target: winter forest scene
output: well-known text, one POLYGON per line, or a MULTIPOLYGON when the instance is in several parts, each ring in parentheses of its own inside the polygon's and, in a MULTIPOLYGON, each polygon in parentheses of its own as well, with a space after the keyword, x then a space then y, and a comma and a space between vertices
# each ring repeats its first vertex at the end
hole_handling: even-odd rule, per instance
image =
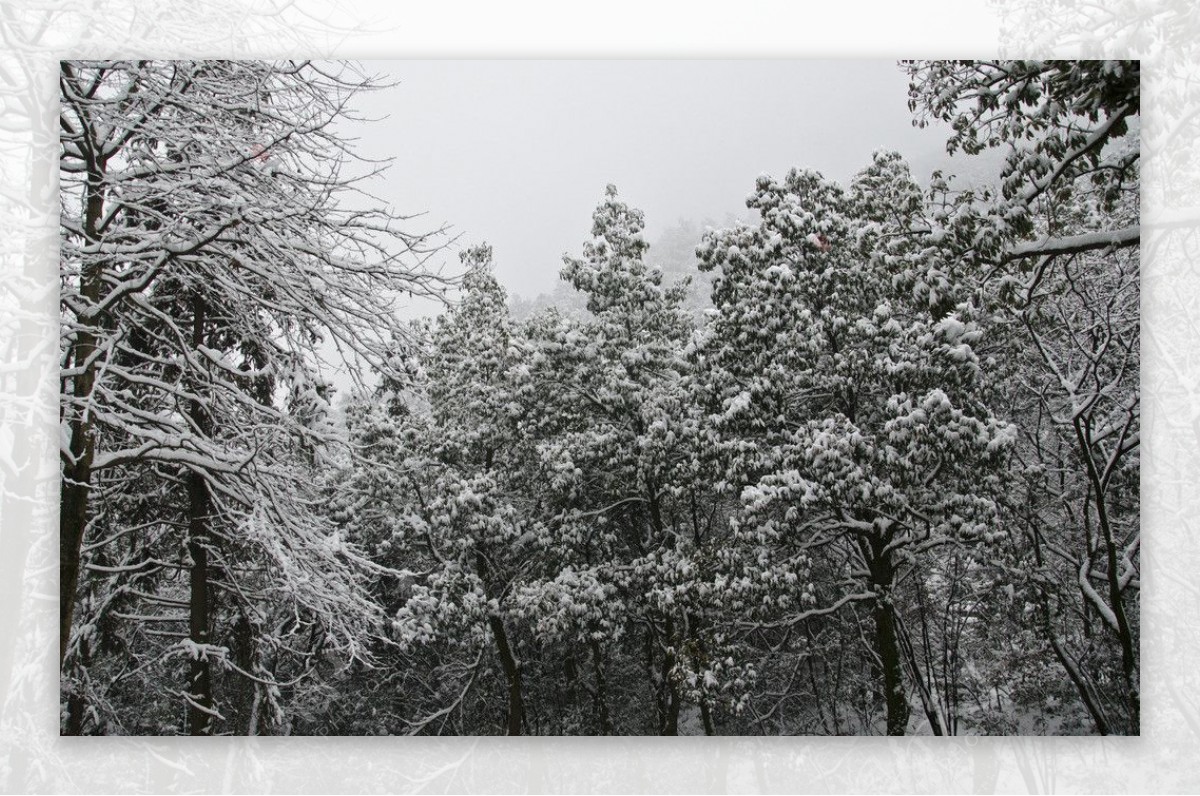
POLYGON ((812 65, 722 62, 486 65, 198 60, 60 63, 60 733, 71 735, 1139 735, 1140 68, 1137 61, 911 61, 812 65), (616 71, 692 76, 653 101, 680 125, 721 133, 715 149, 641 120, 622 90, 582 91, 566 111, 597 137, 578 140, 523 111, 534 101, 567 107, 536 78, 616 71), (766 101, 740 102, 721 76, 752 71, 766 101), (471 78, 509 114, 466 96, 469 75, 522 73, 529 81, 471 78), (542 151, 535 166, 502 136, 511 122, 542 151), (845 115, 790 99, 819 83, 845 115), (603 144, 628 134, 649 152, 674 151, 683 163, 603 144), (803 137, 843 148, 848 165, 828 161, 803 137), (661 202, 651 186, 673 182, 689 202, 661 202), (526 169, 504 187, 487 169, 526 169), (439 111, 424 110, 421 91, 440 93, 439 111), (543 232, 561 211, 563 234, 543 232), (435 124, 454 112, 454 135, 435 124))

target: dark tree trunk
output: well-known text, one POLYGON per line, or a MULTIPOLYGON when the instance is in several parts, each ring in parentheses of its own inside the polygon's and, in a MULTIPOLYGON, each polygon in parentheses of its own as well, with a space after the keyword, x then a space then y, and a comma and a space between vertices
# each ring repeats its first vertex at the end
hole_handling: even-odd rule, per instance
POLYGON ((903 685, 903 661, 891 598, 895 575, 895 569, 883 540, 873 540, 865 545, 872 584, 878 595, 873 613, 875 626, 875 644, 880 666, 880 680, 886 707, 887 735, 905 735, 910 711, 903 685))
MULTIPOLYGON (((901 648, 906 659, 913 681, 914 689, 920 700, 931 731, 934 736, 942 736, 953 733, 951 728, 944 727, 938 708, 940 704, 936 692, 937 686, 935 673, 923 672, 917 651, 906 627, 896 621, 893 615, 901 648)), ((925 603, 922 597, 918 607, 922 628, 922 637, 926 656, 930 647, 925 603)), ((942 686, 948 694, 955 688, 949 676, 943 678, 942 686)), ((946 716, 952 715, 950 710, 946 710, 946 716)))
POLYGON ((894 614, 890 605, 882 601, 875 608, 876 640, 877 651, 882 663, 882 680, 887 710, 887 735, 905 735, 909 716, 909 708, 903 685, 901 656, 896 631, 894 614))
POLYGON ((661 734, 665 736, 678 736, 678 721, 680 710, 680 703, 678 693, 675 685, 672 681, 668 680, 667 708, 664 725, 661 734))
POLYGON ((1104 736, 1110 735, 1111 731, 1101 703, 1095 696, 1086 676, 1082 673, 1068 652, 1054 636, 1050 624, 1047 610, 1047 618, 1045 622, 1045 631, 1049 639, 1053 652, 1076 688, 1095 725, 1098 734, 1104 736))
POLYGON ((507 734, 511 736, 521 735, 524 717, 524 708, 519 664, 512 652, 502 620, 494 615, 489 617, 489 624, 496 642, 501 663, 508 685, 507 734))
MULTIPOLYGON (((65 723, 62 734, 68 736, 77 736, 82 734, 87 702, 84 694, 73 688, 67 699, 65 723)), ((88 646, 85 642, 81 640, 79 662, 81 671, 86 669, 90 663, 90 656, 88 646)))
POLYGON ((82 734, 83 720, 86 707, 86 701, 82 695, 77 693, 71 693, 67 700, 67 712, 64 729, 62 734, 68 736, 77 736, 82 734))
POLYGON ((648 627, 643 636, 643 661, 645 668, 646 676, 650 686, 650 694, 655 710, 654 718, 647 731, 651 728, 661 728, 665 714, 665 706, 662 699, 662 686, 658 669, 656 667, 655 642, 653 630, 648 627))
MULTIPOLYGON (((210 641, 210 612, 208 545, 210 541, 210 497, 207 483, 203 474, 193 469, 188 471, 185 477, 188 497, 188 553, 191 558, 189 612, 189 637, 196 645, 207 645, 210 641)), ((206 654, 197 654, 191 662, 186 686, 190 699, 188 711, 188 730, 191 735, 212 735, 214 718, 211 667, 206 654)), ((192 344, 195 349, 203 344, 206 308, 203 298, 195 297, 193 301, 193 317, 192 344)), ((189 411, 196 433, 206 438, 211 431, 208 413, 198 399, 193 399, 189 411)), ((199 385, 192 386, 199 393, 199 385)))
MULTIPOLYGON (((660 686, 663 694, 662 701, 666 704, 660 710, 660 735, 678 735, 678 718, 681 706, 677 686, 672 675, 677 659, 671 647, 675 642, 675 624, 669 616, 665 624, 665 637, 668 648, 662 663, 660 686)), ((649 478, 647 482, 647 496, 653 540, 664 549, 673 549, 675 545, 675 535, 666 533, 655 479, 649 478)), ((644 430, 639 427, 639 434, 644 430)))
POLYGON ((612 730, 607 701, 607 688, 603 657, 598 640, 591 639, 589 643, 591 650, 596 688, 594 698, 594 706, 599 724, 600 734, 605 735, 612 735, 612 730))
MULTIPOLYGON (((508 735, 522 735, 525 713, 520 669, 520 665, 514 654, 502 618, 492 614, 489 618, 489 626, 497 646, 498 654, 507 683, 508 697, 506 731, 508 735)), ((481 550, 475 549, 475 567, 489 597, 494 596, 488 563, 481 550)))
POLYGON ((60 511, 60 668, 64 660, 69 645, 75 597, 78 586, 82 543, 89 516, 89 498, 93 447, 90 423, 73 420, 69 448, 73 461, 63 466, 60 511))
POLYGON ((1138 667, 1137 643, 1125 610, 1122 591, 1119 581, 1120 570, 1117 551, 1107 507, 1108 493, 1106 479, 1098 472, 1093 455, 1093 444, 1089 429, 1085 429, 1083 419, 1077 417, 1074 422, 1077 442, 1083 454, 1083 459, 1091 486, 1094 491, 1098 525, 1103 538, 1106 559, 1108 594, 1111 611, 1116 620, 1116 634, 1122 653, 1122 672, 1125 683, 1127 708, 1129 714, 1128 735, 1140 735, 1140 689, 1138 667))
MULTIPOLYGON (((193 563, 190 572, 189 637, 195 644, 204 645, 209 643, 208 535, 208 490, 202 474, 192 471, 187 474, 187 488, 189 500, 189 530, 188 553, 193 563)), ((213 729, 211 668, 206 655, 200 654, 193 659, 189 669, 187 689, 192 701, 188 711, 188 727, 190 735, 210 735, 213 729)))
MULTIPOLYGON (((699 680, 703 681, 703 664, 708 661, 708 656, 705 650, 705 645, 701 637, 705 622, 691 615, 686 615, 689 639, 688 643, 692 646, 694 653, 692 657, 693 670, 699 680)), ((708 697, 708 691, 706 686, 702 691, 699 701, 699 707, 704 731, 706 736, 712 736, 716 735, 715 723, 708 697)))
MULTIPOLYGON (((680 711, 680 701, 677 686, 672 674, 676 661, 676 655, 671 651, 667 651, 664 656, 661 673, 662 684, 665 694, 665 709, 659 734, 666 736, 678 736, 678 719, 680 711)), ((668 618, 666 624, 666 636, 668 644, 674 643, 674 622, 668 618)))
MULTIPOLYGON (((90 328, 80 329, 72 345, 67 366, 79 371, 71 380, 70 390, 78 413, 70 422, 69 458, 63 465, 60 499, 60 668, 65 657, 69 643, 76 592, 78 586, 82 543, 89 519, 89 502, 95 446, 93 422, 91 414, 78 408, 90 401, 95 386, 97 337, 90 328)), ((84 235, 90 243, 98 243, 100 239, 99 227, 104 208, 103 161, 89 168, 84 224, 84 235)), ((101 295, 103 270, 99 263, 91 262, 81 272, 80 292, 86 306, 98 305, 101 295)), ((91 318, 88 323, 99 324, 100 318, 91 318)))

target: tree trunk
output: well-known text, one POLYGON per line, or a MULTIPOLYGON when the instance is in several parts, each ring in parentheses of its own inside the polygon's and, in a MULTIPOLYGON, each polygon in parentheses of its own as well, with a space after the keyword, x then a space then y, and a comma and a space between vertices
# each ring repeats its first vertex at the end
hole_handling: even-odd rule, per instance
POLYGON ((524 716, 524 708, 519 664, 512 652, 502 620, 493 614, 489 619, 489 624, 496 642, 502 667, 508 684, 507 734, 511 736, 521 735, 524 716))
POLYGON ((596 688, 594 698, 594 707, 596 711, 601 735, 612 735, 612 728, 608 708, 606 679, 600 646, 598 640, 590 639, 589 644, 591 650, 596 688))
POLYGON ((700 707, 703 725, 706 736, 713 736, 716 734, 715 727, 712 716, 711 710, 706 700, 701 700, 700 707))
POLYGON ((874 540, 865 544, 872 583, 878 594, 874 610, 875 634, 875 645, 880 667, 880 679, 886 707, 887 735, 905 735, 909 716, 909 707, 903 685, 903 662, 891 598, 894 582, 895 570, 883 540, 874 540))
POLYGON ((909 716, 909 708, 903 685, 901 656, 895 626, 895 621, 891 606, 884 601, 880 601, 875 610, 876 638, 877 651, 882 663, 882 680, 887 709, 887 735, 905 735, 909 716))
MULTIPOLYGON (((703 664, 709 660, 701 636, 704 625, 702 621, 689 614, 685 614, 686 623, 688 630, 689 642, 694 651, 692 658, 693 669, 699 681, 703 681, 703 664)), ((705 686, 701 691, 699 705, 703 728, 706 736, 712 736, 716 735, 715 723, 708 697, 708 690, 705 686)))
POLYGON ((1062 644, 1055 638, 1048 619, 1045 620, 1046 630, 1053 652, 1075 686, 1095 725, 1098 734, 1104 736, 1110 735, 1109 725, 1100 702, 1094 695, 1086 676, 1082 673, 1062 644))
MULTIPOLYGON (((667 651, 664 655, 661 674, 666 703, 660 734, 666 736, 678 736, 678 719, 680 711, 680 701, 677 687, 672 674, 676 661, 676 655, 671 651, 667 651)), ((668 644, 673 643, 674 637, 674 622, 668 617, 666 624, 666 637, 668 644)))
MULTIPOLYGON (((87 703, 84 694, 73 688, 67 699, 65 725, 62 734, 68 736, 77 736, 82 734, 87 703)), ((90 663, 90 656, 87 642, 81 640, 80 646, 79 669, 85 673, 90 663)), ((81 687, 85 684, 80 682, 81 687)))
MULTIPOLYGON (((189 637, 196 645, 207 645, 209 641, 208 538, 208 490, 203 475, 190 470, 186 477, 189 502, 189 529, 188 552, 193 564, 190 571, 189 637)), ((188 727, 190 735, 208 735, 212 733, 213 708, 211 670, 206 654, 198 654, 193 658, 189 670, 187 687, 190 698, 188 714, 188 727)))
MULTIPOLYGON (((202 473, 190 469, 186 475, 189 532, 188 551, 192 564, 190 572, 189 639, 197 645, 208 645, 210 638, 208 548, 210 533, 210 498, 207 483, 202 473)), ((188 730, 191 735, 212 735, 214 719, 211 667, 206 654, 202 652, 194 657, 190 666, 186 687, 190 698, 188 710, 188 730)), ((193 347, 198 348, 204 342, 205 306, 203 298, 193 297, 193 347)), ((206 438, 211 431, 207 412, 198 399, 194 398, 189 409, 189 414, 198 434, 206 438)), ((193 389, 199 392, 199 385, 193 385, 193 389)))
POLYGON ((89 422, 73 421, 69 448, 73 461, 63 466, 60 511, 60 668, 64 661, 69 645, 75 597, 78 586, 82 542, 88 519, 89 498, 93 450, 92 435, 89 422))
POLYGON ((647 729, 647 733, 653 728, 658 728, 662 726, 665 713, 665 707, 662 700, 662 686, 659 673, 656 667, 655 642, 653 630, 648 626, 642 637, 643 649, 643 662, 650 689, 649 695, 655 708, 654 720, 647 729))
POLYGON ((1098 525, 1101 531, 1106 559, 1108 595, 1111 610, 1118 626, 1114 629, 1121 649, 1122 659, 1122 673, 1124 677, 1129 720, 1128 731, 1130 735, 1140 735, 1140 689, 1136 648, 1137 644, 1124 607, 1122 590, 1119 581, 1119 568, 1117 552, 1107 506, 1108 492, 1106 480, 1097 467, 1093 452, 1096 445, 1090 434, 1090 426, 1086 427, 1082 418, 1077 416, 1073 424, 1076 437, 1091 487, 1094 491, 1098 525))
MULTIPOLYGON (((520 669, 520 665, 512 650, 503 621, 499 616, 490 615, 488 619, 508 687, 508 700, 506 726, 508 735, 521 735, 525 716, 520 669)), ((481 550, 477 548, 474 555, 476 570, 489 597, 493 596, 492 581, 488 572, 488 563, 481 550)))
MULTIPOLYGON (((79 330, 72 344, 66 366, 80 371, 71 379, 71 393, 77 414, 70 421, 69 459, 63 465, 60 499, 60 669, 68 649, 80 568, 81 549, 89 517, 89 502, 95 446, 93 422, 89 406, 95 384, 97 337, 90 327, 79 330)), ((93 165, 89 170, 83 232, 89 243, 98 243, 100 239, 99 227, 104 208, 103 162, 93 165)), ((103 269, 99 263, 93 262, 82 268, 80 292, 86 307, 98 305, 101 294, 103 269)), ((88 324, 99 324, 100 318, 90 318, 88 324)))

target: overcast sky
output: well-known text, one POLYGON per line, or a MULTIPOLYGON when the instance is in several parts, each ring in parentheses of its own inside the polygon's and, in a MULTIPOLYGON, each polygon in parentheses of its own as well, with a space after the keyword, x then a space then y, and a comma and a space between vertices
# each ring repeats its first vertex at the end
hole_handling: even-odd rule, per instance
POLYGON ((469 61, 369 61, 364 66, 400 82, 398 86, 358 97, 354 106, 366 115, 388 118, 355 127, 362 154, 394 158, 394 167, 370 189, 401 212, 425 211, 424 224, 450 224, 462 247, 485 241, 493 245, 498 276, 510 291, 529 296, 554 289, 563 253, 577 254, 590 234, 591 214, 608 183, 616 183, 622 199, 645 211, 650 241, 683 218, 697 222, 745 213, 744 201, 759 174, 783 175, 792 166, 813 168, 843 182, 868 163, 873 149, 890 148, 905 154, 922 182, 937 166, 964 174, 971 165, 945 156, 946 128, 915 129, 906 102, 906 77, 894 61, 851 60, 469 61))

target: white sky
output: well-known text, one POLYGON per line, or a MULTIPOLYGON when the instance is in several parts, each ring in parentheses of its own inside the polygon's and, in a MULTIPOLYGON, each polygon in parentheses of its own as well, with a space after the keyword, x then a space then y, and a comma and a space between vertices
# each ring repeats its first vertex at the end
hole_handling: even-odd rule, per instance
POLYGON ((908 158, 919 181, 937 166, 963 174, 980 166, 945 156, 946 128, 914 129, 907 106, 906 78, 894 60, 585 60, 365 61, 364 66, 401 82, 394 87, 358 97, 354 107, 366 116, 388 118, 354 127, 362 155, 394 158, 393 168, 369 189, 403 213, 426 212, 422 226, 451 225, 462 247, 485 241, 493 245, 498 276, 510 291, 527 296, 554 289, 563 253, 577 253, 590 233, 591 213, 609 182, 616 184, 624 200, 645 211, 650 242, 682 218, 700 222, 745 212, 744 201, 759 173, 782 176, 792 166, 813 168, 842 181, 866 165, 875 148, 897 149, 908 158))

